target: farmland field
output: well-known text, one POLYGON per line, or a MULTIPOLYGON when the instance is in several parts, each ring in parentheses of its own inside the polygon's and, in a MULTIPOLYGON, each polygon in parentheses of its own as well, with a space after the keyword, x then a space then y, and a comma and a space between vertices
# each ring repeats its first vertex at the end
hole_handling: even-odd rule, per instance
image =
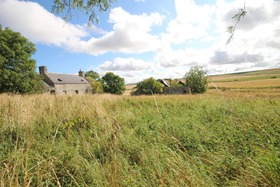
POLYGON ((280 89, 280 68, 276 69, 266 70, 259 71, 256 71, 244 73, 229 74, 225 75, 211 76, 209 78, 209 87, 212 88, 217 88, 215 87, 222 88, 243 89, 265 89, 263 88, 272 89, 280 89))
POLYGON ((147 96, 83 95, 62 96, 44 95, 12 95, 4 94, 0 95, 0 186, 174 186, 280 186, 280 98, 279 87, 273 80, 279 80, 279 74, 268 71, 261 76, 267 78, 257 79, 255 74, 247 75, 226 75, 214 77, 210 77, 215 84, 205 95, 177 95, 173 96, 161 95, 147 96), (230 86, 224 83, 248 82, 259 81, 255 86, 249 84, 230 86), (261 81, 268 81, 263 88, 261 81))

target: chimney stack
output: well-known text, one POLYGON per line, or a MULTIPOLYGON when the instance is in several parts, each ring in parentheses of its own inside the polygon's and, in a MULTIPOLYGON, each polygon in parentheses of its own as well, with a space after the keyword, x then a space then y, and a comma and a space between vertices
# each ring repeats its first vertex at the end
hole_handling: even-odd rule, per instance
POLYGON ((42 75, 43 75, 47 74, 47 67, 45 66, 40 66, 39 69, 39 74, 42 75))
POLYGON ((78 71, 79 76, 84 77, 84 71, 83 71, 80 69, 79 73, 78 71))

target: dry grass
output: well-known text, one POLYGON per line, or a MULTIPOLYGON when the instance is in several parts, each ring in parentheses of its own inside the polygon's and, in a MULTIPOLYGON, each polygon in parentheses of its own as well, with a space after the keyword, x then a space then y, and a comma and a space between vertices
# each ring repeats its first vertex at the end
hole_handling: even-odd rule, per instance
POLYGON ((258 80, 244 81, 238 82, 240 81, 232 82, 216 82, 214 81, 209 83, 208 85, 211 87, 215 87, 232 88, 274 88, 280 87, 280 79, 278 78, 274 78, 276 79, 270 79, 258 80))
POLYGON ((129 84, 127 85, 126 86, 126 90, 124 94, 122 95, 130 95, 132 91, 136 86, 136 84, 129 84))
POLYGON ((280 163, 278 152, 279 148, 279 116, 280 97, 262 96, 255 92, 224 92, 212 91, 205 94, 189 95, 121 96, 109 95, 63 95, 59 96, 47 95, 0 95, 0 186, 170 186, 275 186, 279 185, 280 178, 277 167, 280 163))
POLYGON ((264 79, 269 77, 278 76, 280 75, 280 68, 276 68, 276 69, 263 70, 257 71, 248 72, 232 74, 217 75, 209 76, 209 80, 210 78, 213 82, 217 82, 222 81, 244 79, 244 78, 249 79, 253 79, 261 77, 265 78, 264 79))
MULTIPOLYGON (((280 148, 280 115, 279 111, 280 103, 280 88, 264 88, 277 85, 279 78, 261 80, 222 83, 233 86, 238 82, 242 85, 235 85, 235 89, 211 89, 205 94, 191 95, 118 96, 106 94, 100 95, 63 95, 59 96, 47 95, 0 95, 0 186, 173 186, 280 186, 280 176, 279 172, 280 160, 279 152, 280 148)), ((127 95, 135 85, 128 85, 127 95)), ((218 86, 227 87, 222 84, 218 86)))

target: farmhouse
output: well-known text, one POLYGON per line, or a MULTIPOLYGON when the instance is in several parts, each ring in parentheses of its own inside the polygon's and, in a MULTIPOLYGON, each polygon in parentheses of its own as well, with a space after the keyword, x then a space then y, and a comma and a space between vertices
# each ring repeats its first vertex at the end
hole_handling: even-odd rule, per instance
POLYGON ((40 66, 39 68, 39 72, 43 79, 45 88, 44 89, 46 93, 57 94, 80 94, 91 93, 91 88, 90 84, 86 78, 84 76, 84 72, 80 70, 78 74, 78 75, 51 73, 47 72, 47 67, 45 66, 40 66))
POLYGON ((163 92, 162 94, 172 95, 181 94, 186 94, 190 93, 190 88, 184 84, 181 80, 179 81, 178 82, 178 83, 180 86, 173 87, 168 84, 167 81, 168 80, 160 79, 156 80, 165 86, 163 88, 163 92))

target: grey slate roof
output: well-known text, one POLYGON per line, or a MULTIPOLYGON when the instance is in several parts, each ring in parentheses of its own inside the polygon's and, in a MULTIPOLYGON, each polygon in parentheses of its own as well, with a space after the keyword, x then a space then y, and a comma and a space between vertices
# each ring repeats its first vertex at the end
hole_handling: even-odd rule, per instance
POLYGON ((46 73, 46 74, 51 81, 55 84, 89 84, 88 80, 85 78, 77 75, 65 74, 50 73, 46 73))

